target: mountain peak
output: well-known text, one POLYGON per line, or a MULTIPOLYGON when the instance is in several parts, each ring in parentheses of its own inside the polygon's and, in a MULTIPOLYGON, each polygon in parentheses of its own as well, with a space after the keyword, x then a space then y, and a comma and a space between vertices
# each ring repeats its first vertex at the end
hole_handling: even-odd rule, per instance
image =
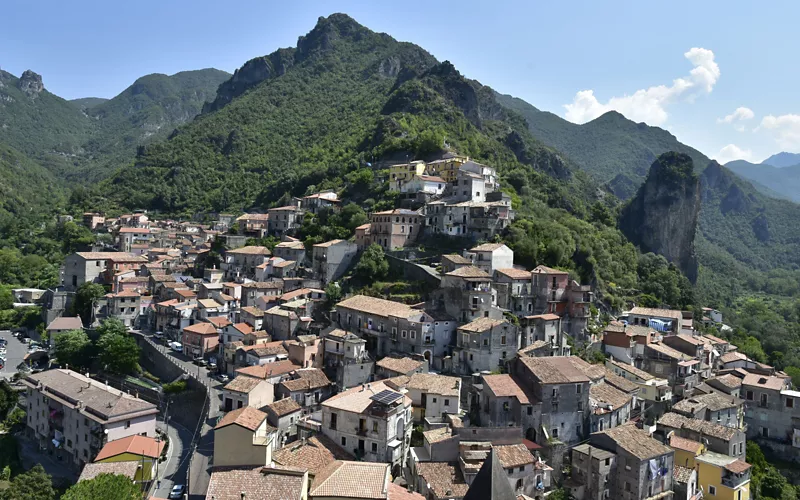
POLYGON ((361 25, 348 15, 341 13, 334 13, 327 17, 320 17, 315 26, 308 34, 298 38, 297 49, 299 58, 304 58, 319 52, 325 52, 333 48, 338 40, 342 39, 359 40, 368 34, 373 33, 369 29, 361 25))
POLYGON ((42 76, 30 70, 25 70, 22 74, 17 83, 18 88, 30 98, 35 98, 38 94, 44 90, 42 76))
POLYGON ((800 164, 800 154, 794 153, 785 152, 781 152, 771 156, 765 160, 760 163, 762 164, 769 165, 780 168, 793 166, 800 164))

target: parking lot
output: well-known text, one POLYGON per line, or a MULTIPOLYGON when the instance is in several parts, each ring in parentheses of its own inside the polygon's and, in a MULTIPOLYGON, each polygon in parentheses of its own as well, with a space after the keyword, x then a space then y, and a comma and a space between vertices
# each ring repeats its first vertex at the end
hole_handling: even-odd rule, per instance
POLYGON ((3 368, 0 371, 0 378, 11 378, 17 371, 16 367, 24 361, 24 357, 28 351, 28 346, 24 344, 18 339, 12 335, 11 331, 0 331, 0 338, 6 341, 6 351, 1 355, 5 360, 3 368))

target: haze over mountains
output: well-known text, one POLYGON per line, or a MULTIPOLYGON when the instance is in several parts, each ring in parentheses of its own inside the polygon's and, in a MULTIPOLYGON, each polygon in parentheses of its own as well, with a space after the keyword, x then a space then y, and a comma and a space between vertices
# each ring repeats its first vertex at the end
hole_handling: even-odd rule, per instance
MULTIPOLYGON (((362 172, 409 159, 434 157, 449 149, 498 167, 505 189, 524 199, 519 213, 537 216, 537 211, 557 210, 570 215, 566 227, 590 220, 590 207, 600 202, 614 210, 637 193, 658 156, 669 151, 686 154, 700 182, 701 203, 696 241, 701 283, 705 273, 733 273, 743 284, 753 272, 800 266, 800 206, 762 194, 774 188, 751 184, 662 129, 631 121, 613 111, 580 126, 511 96, 503 95, 461 74, 448 61, 440 62, 422 48, 372 31, 342 13, 324 18, 292 48, 282 48, 247 62, 233 75, 211 69, 142 77, 112 100, 89 98, 67 101, 45 90, 41 77, 29 71, 19 77, 0 71, 0 140, 4 171, 14 172, 14 183, 52 186, 51 200, 66 200, 72 185, 86 186, 70 203, 41 205, 34 194, 0 182, 0 188, 17 194, 19 205, 41 210, 119 210, 146 209, 187 217, 200 212, 264 208, 313 188, 349 189, 345 195, 369 208, 392 202, 382 192, 369 189, 375 175, 362 172)), ((778 155, 781 165, 790 161, 786 155, 778 155)), ((659 210, 658 204, 646 204, 648 210, 659 210)))
POLYGON ((800 203, 800 154, 782 152, 771 156, 759 164, 754 164, 744 160, 729 161, 725 166, 740 176, 753 182, 753 185, 763 193, 767 195, 791 200, 800 203))

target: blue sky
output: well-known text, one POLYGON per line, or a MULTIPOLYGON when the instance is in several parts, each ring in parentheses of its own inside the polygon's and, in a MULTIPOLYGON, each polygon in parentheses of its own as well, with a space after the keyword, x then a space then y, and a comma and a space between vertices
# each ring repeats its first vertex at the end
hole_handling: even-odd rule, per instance
POLYGON ((758 162, 778 151, 800 152, 800 101, 796 97, 800 40, 795 34, 800 2, 773 2, 768 5, 745 1, 597 2, 519 2, 441 1, 363 2, 329 1, 273 2, 243 0, 236 2, 189 1, 71 2, 9 0, 3 6, 4 26, 0 33, 0 68, 17 75, 29 68, 43 75, 45 88, 65 98, 93 96, 113 97, 142 75, 212 67, 232 72, 247 60, 296 43, 297 37, 311 30, 319 16, 344 11, 369 28, 421 45, 441 60, 448 59, 464 74, 500 91, 523 98, 535 106, 579 123, 614 108, 632 119, 667 128, 682 141, 724 161, 739 157, 758 162))

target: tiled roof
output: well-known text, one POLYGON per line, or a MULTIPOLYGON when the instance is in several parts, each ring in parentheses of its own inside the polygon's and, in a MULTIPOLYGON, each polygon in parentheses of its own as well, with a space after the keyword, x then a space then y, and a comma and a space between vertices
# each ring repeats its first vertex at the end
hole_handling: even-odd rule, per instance
POLYGON ((220 304, 214 299, 199 299, 197 302, 203 307, 208 309, 213 308, 217 308, 222 307, 222 304, 220 304))
POLYGON ((593 381, 597 381, 605 377, 605 369, 603 365, 599 364, 591 364, 579 357, 575 356, 570 356, 566 358, 572 363, 572 365, 583 373, 593 381))
POLYGON ((237 324, 232 324, 231 326, 238 331, 244 334, 252 333, 254 331, 252 326, 246 323, 235 323, 237 324))
MULTIPOLYGON (((322 402, 322 405, 333 409, 337 409, 357 413, 362 413, 374 403, 371 397, 385 390, 390 391, 394 391, 381 381, 369 383, 369 387, 365 387, 359 386, 340 393, 322 402)), ((408 398, 406 395, 403 402, 408 403, 408 398)))
POLYGON ((707 380, 706 383, 713 386, 712 382, 716 382, 721 385, 727 388, 732 389, 740 388, 742 384, 742 379, 729 373, 727 374, 721 375, 707 380))
POLYGON ((472 261, 469 259, 458 254, 446 254, 442 256, 442 260, 447 260, 455 264, 471 265, 472 261))
POLYGON ((284 381, 282 384, 286 389, 292 392, 301 391, 306 391, 319 388, 328 387, 331 383, 331 382, 322 370, 314 368, 309 368, 295 371, 296 379, 284 381))
POLYGON ((665 414, 658 420, 657 424, 667 427, 678 429, 685 428, 695 432, 701 433, 727 441, 733 439, 739 431, 737 429, 698 419, 688 418, 676 413, 670 412, 665 414))
POLYGON ((770 376, 748 373, 744 378, 742 382, 742 386, 750 386, 770 389, 779 391, 786 388, 787 383, 787 379, 775 376, 770 376))
POLYGON ((569 274, 568 272, 548 267, 543 265, 538 265, 531 273, 544 274, 569 274))
POLYGON ((719 363, 725 364, 734 362, 739 361, 744 361, 749 360, 747 356, 739 352, 733 351, 735 352, 729 352, 719 357, 719 363))
POLYGON ((390 500, 425 500, 425 497, 418 493, 409 491, 404 487, 398 484, 394 483, 389 484, 387 499, 390 500))
POLYGON ((253 288, 258 289, 283 289, 284 285, 283 281, 269 281, 265 282, 250 282, 242 284, 241 287, 247 289, 253 288))
POLYGON ((273 454, 273 461, 282 466, 304 469, 308 470, 309 474, 315 476, 334 460, 351 460, 355 458, 347 452, 329 438, 323 434, 319 434, 304 441, 295 442, 276 450, 273 454))
POLYGON ((577 368, 568 357, 543 357, 537 358, 531 357, 519 358, 519 360, 530 372, 544 384, 556 384, 589 382, 590 378, 582 371, 577 368))
POLYGON ((336 460, 320 471, 316 476, 309 490, 309 497, 334 497, 383 500, 387 497, 390 478, 389 464, 379 463, 343 461, 336 460))
POLYGON ((47 330, 79 330, 83 328, 82 321, 80 317, 66 317, 62 316, 55 319, 48 325, 47 330))
POLYGON ((428 373, 416 373, 411 376, 407 386, 410 389, 418 389, 424 392, 446 396, 460 396, 460 378, 428 373))
POLYGON ((669 453, 674 453, 672 449, 650 437, 646 431, 639 429, 633 425, 628 424, 600 432, 614 441, 618 447, 626 451, 641 460, 645 460, 669 453))
POLYGON ((266 499, 299 500, 303 497, 304 474, 294 469, 258 466, 254 468, 250 467, 222 467, 213 469, 205 497, 217 500, 266 499))
POLYGON ((248 306, 246 307, 242 307, 240 311, 245 312, 255 317, 259 318, 264 316, 264 311, 256 307, 252 306, 248 306))
POLYGON ((656 342, 647 345, 647 348, 651 349, 661 354, 670 358, 677 359, 684 361, 692 359, 691 357, 673 348, 661 343, 656 342))
POLYGON ((266 406, 265 410, 274 414, 279 418, 284 416, 301 410, 303 408, 292 398, 288 397, 274 402, 266 406))
POLYGON ((631 393, 639 389, 639 385, 620 376, 607 369, 606 368, 605 377, 605 382, 613 386, 622 391, 627 393, 631 393))
POLYGON ((496 273, 504 275, 512 279, 525 280, 531 280, 531 272, 525 269, 509 268, 495 269, 496 273))
POLYGON ((132 254, 120 252, 76 252, 76 256, 77 255, 87 260, 105 260, 125 258, 134 258, 138 259, 139 257, 132 254))
POLYGON ((718 411, 730 408, 734 408, 742 404, 743 401, 733 396, 725 395, 716 392, 712 392, 707 394, 693 396, 682 400, 673 405, 673 410, 693 413, 693 408, 701 406, 706 408, 711 411, 718 411))
POLYGON ((487 375, 483 377, 483 383, 498 397, 516 397, 521 404, 530 404, 530 400, 523 390, 513 379, 509 374, 497 374, 495 375, 487 375))
POLYGON ((458 268, 444 275, 448 276, 467 278, 483 278, 488 280, 492 279, 490 275, 481 269, 472 265, 467 265, 458 268))
POLYGON ((160 456, 165 444, 163 441, 158 442, 154 438, 138 435, 133 435, 106 443, 95 458, 95 461, 101 461, 105 459, 117 456, 124 453, 130 453, 135 455, 156 458, 160 456))
POLYGON ((385 357, 376 363, 377 366, 396 373, 407 375, 423 366, 423 362, 406 357, 399 358, 389 357, 385 357))
POLYGON ((264 379, 289 373, 302 367, 289 360, 283 360, 270 363, 266 363, 262 365, 255 365, 238 369, 235 372, 239 374, 254 378, 264 379))
POLYGON ((697 346, 703 345, 704 343, 700 338, 685 334, 680 333, 674 336, 692 345, 697 346))
POLYGON ((675 464, 673 471, 673 478, 675 482, 682 483, 688 483, 691 479, 694 469, 675 464))
POLYGON ((493 251, 505 246, 503 243, 484 243, 486 244, 479 245, 470 249, 469 252, 486 252, 493 251))
POLYGON ((725 465, 725 469, 736 474, 740 474, 746 471, 751 468, 751 464, 746 463, 740 459, 737 459, 726 466, 725 465))
POLYGON ((225 390, 242 393, 249 393, 259 385, 262 381, 253 377, 241 376, 236 376, 235 378, 226 384, 222 389, 225 390))
POLYGON ((318 248, 327 248, 329 247, 345 241, 346 240, 339 239, 336 239, 325 242, 316 244, 314 244, 313 247, 318 248))
POLYGON ((612 359, 609 359, 612 366, 616 367, 646 381, 656 378, 652 375, 632 365, 622 363, 612 359))
POLYGON ((491 329, 509 323, 505 320, 494 319, 482 317, 474 320, 457 328, 460 331, 478 333, 484 332, 491 329))
POLYGON ((276 356, 283 355, 288 355, 288 353, 284 347, 282 341, 277 341, 261 344, 256 344, 252 346, 249 346, 248 352, 260 357, 276 356))
POLYGON ((77 481, 91 480, 101 474, 123 475, 133 480, 140 464, 140 461, 121 461, 117 462, 87 463, 84 467, 77 481))
POLYGON ((429 487, 436 498, 462 498, 466 493, 469 488, 469 486, 464 479, 460 469, 457 464, 444 462, 421 462, 416 465, 419 475, 429 487))
POLYGON ((611 405, 611 412, 618 409, 631 401, 632 396, 617 389, 609 384, 603 382, 591 385, 590 390, 590 399, 600 407, 594 409, 596 414, 608 411, 605 405, 611 405))
POLYGON ((223 328, 231 324, 231 321, 227 319, 227 318, 223 316, 218 316, 220 317, 212 317, 208 318, 208 322, 212 324, 216 327, 219 328, 223 328))
POLYGON ((699 442, 672 434, 670 437, 669 446, 673 448, 673 449, 685 451, 696 454, 699 454, 703 447, 703 445, 699 442))
POLYGON ((198 323, 184 327, 183 331, 186 332, 201 335, 218 335, 218 332, 216 326, 210 323, 206 322, 198 323))
POLYGON ((518 467, 524 465, 529 464, 534 462, 534 457, 524 444, 520 443, 521 444, 493 446, 493 449, 497 455, 503 468, 507 468, 518 467))
POLYGON ((639 307, 634 307, 629 312, 629 314, 644 316, 671 318, 680 322, 683 317, 682 312, 678 310, 672 310, 651 308, 639 307))
POLYGON ((452 429, 448 426, 443 426, 423 432, 423 436, 426 442, 430 443, 434 443, 442 441, 448 439, 452 437, 452 429))
POLYGON ((246 246, 239 248, 235 249, 226 251, 226 254, 243 255, 271 255, 270 251, 267 247, 261 246, 246 246))
POLYGON ((401 317, 408 317, 419 312, 414 310, 408 305, 388 300, 362 295, 356 295, 338 303, 336 307, 340 307, 352 309, 379 316, 387 316, 391 315, 401 317))
POLYGON ((545 314, 533 315, 529 316, 525 316, 525 319, 541 319, 545 321, 552 321, 560 319, 560 316, 551 313, 547 313, 545 314))
POLYGON ((215 429, 219 429, 228 425, 235 424, 255 432, 259 428, 266 418, 267 414, 251 406, 246 406, 229 412, 216 424, 215 429))

